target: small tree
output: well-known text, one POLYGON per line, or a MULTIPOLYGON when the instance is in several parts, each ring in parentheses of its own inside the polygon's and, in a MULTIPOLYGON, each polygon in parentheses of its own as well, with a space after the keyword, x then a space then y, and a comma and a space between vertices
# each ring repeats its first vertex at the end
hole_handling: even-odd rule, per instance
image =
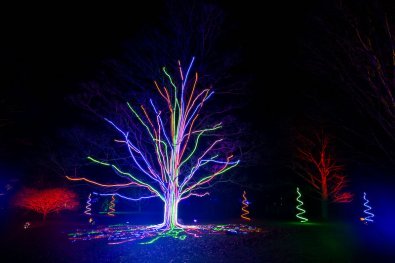
POLYGON ((295 171, 312 186, 315 191, 320 194, 322 203, 322 217, 327 220, 328 214, 328 202, 339 203, 344 203, 351 202, 353 195, 348 192, 343 192, 347 181, 345 176, 343 175, 344 167, 338 163, 334 157, 330 148, 330 142, 328 136, 322 132, 316 134, 316 138, 312 140, 306 137, 301 136, 301 144, 297 148, 297 157, 298 161, 294 163, 295 171))
POLYGON ((49 213, 58 212, 65 210, 73 210, 77 208, 79 204, 77 200, 77 195, 70 190, 63 188, 54 188, 42 190, 27 188, 24 189, 16 195, 14 205, 16 206, 42 214, 43 218, 43 222, 45 222, 46 218, 49 213))

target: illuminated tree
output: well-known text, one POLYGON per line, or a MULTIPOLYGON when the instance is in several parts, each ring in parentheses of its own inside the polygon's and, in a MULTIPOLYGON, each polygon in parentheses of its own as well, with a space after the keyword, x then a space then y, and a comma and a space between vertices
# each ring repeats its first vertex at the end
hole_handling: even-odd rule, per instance
POLYGON ((313 140, 300 135, 300 146, 297 147, 297 160, 294 164, 295 171, 305 179, 316 192, 320 194, 322 205, 322 216, 325 220, 328 216, 328 202, 339 203, 344 203, 351 202, 353 195, 348 192, 343 192, 347 182, 345 174, 343 176, 344 167, 337 162, 333 155, 329 139, 327 135, 322 132, 317 134, 313 140))
POLYGON ((124 146, 129 155, 128 159, 129 165, 127 170, 109 160, 102 160, 89 156, 88 159, 94 163, 109 168, 124 181, 116 184, 108 184, 91 180, 84 177, 66 177, 70 180, 77 181, 83 181, 115 191, 121 188, 140 187, 146 190, 146 194, 138 198, 132 198, 116 193, 111 193, 130 200, 139 200, 147 198, 158 198, 164 202, 164 216, 163 223, 158 226, 167 229, 172 229, 183 226, 178 223, 178 206, 181 201, 192 196, 202 197, 209 194, 208 189, 217 177, 238 165, 239 160, 233 160, 232 145, 229 141, 225 140, 224 133, 218 133, 223 128, 223 124, 220 120, 212 124, 208 123, 210 112, 204 110, 206 103, 214 94, 213 88, 199 85, 199 72, 192 73, 195 57, 192 60, 186 69, 182 68, 180 61, 171 71, 164 67, 162 69, 163 77, 161 82, 154 81, 153 86, 157 94, 147 100, 147 105, 134 105, 126 103, 130 115, 125 116, 126 121, 119 124, 107 118, 104 120, 117 131, 118 137, 113 141, 124 146), (177 72, 178 78, 171 77, 177 72))
POLYGON ((26 188, 20 192, 16 195, 14 205, 28 210, 31 210, 37 213, 42 214, 44 222, 46 219, 48 214, 65 210, 73 210, 77 208, 79 204, 77 199, 77 195, 73 192, 67 189, 63 188, 56 188, 41 190, 26 188))

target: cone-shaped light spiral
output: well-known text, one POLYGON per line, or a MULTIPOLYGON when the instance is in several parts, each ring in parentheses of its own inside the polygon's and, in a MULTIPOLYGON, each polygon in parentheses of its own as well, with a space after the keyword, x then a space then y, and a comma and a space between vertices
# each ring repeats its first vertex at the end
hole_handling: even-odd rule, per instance
POLYGON ((366 209, 364 210, 365 216, 366 217, 361 218, 361 221, 374 222, 373 218, 374 216, 374 214, 369 211, 373 208, 372 207, 368 205, 369 201, 366 197, 366 192, 364 192, 363 196, 364 202, 365 200, 364 206, 366 209))
POLYGON ((246 197, 246 193, 247 192, 243 191, 243 198, 242 205, 243 203, 242 210, 241 218, 248 221, 252 220, 248 217, 249 211, 247 210, 248 206, 248 201, 246 197))
POLYGON ((115 195, 112 195, 109 207, 109 212, 107 214, 110 216, 114 216, 115 208, 114 209, 115 205, 115 195))
POLYGON ((296 207, 296 209, 300 211, 300 212, 296 214, 296 217, 301 221, 299 222, 303 223, 308 221, 308 219, 302 216, 302 215, 306 213, 306 211, 300 207, 304 206, 303 205, 303 203, 300 199, 302 195, 301 194, 298 187, 297 188, 297 193, 298 195, 297 200, 299 204, 296 207))
POLYGON ((88 197, 88 199, 86 203, 86 208, 84 212, 84 214, 89 215, 91 215, 91 192, 88 197))

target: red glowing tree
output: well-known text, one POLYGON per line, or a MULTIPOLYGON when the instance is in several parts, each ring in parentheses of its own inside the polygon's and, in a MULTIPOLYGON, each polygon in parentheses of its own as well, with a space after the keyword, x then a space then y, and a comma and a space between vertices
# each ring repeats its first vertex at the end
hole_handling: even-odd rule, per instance
POLYGON ((54 188, 42 190, 27 188, 24 189, 16 195, 14 205, 16 206, 42 214, 44 222, 46 219, 48 214, 65 210, 73 210, 77 208, 79 204, 77 199, 77 195, 73 192, 67 189, 63 188, 54 188))
POLYGON ((297 157, 298 161, 294 163, 295 171, 304 179, 309 183, 316 192, 320 194, 322 205, 322 216, 325 220, 328 216, 328 202, 339 203, 347 203, 352 201, 353 194, 344 191, 347 182, 346 177, 343 173, 344 171, 344 166, 339 164, 335 157, 334 158, 329 138, 325 133, 321 132, 322 133, 316 133, 316 138, 312 140, 300 135, 301 143, 297 148, 297 157))

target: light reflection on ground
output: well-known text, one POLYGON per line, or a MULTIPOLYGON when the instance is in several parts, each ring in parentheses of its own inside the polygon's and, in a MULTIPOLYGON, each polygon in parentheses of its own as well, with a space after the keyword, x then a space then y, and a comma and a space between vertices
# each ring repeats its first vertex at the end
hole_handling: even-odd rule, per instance
POLYGON ((177 228, 169 230, 164 230, 154 226, 119 224, 114 225, 101 225, 89 228, 90 229, 77 229, 76 232, 67 234, 72 242, 92 240, 101 240, 108 241, 108 244, 112 245, 135 241, 139 241, 140 244, 150 244, 161 238, 167 237, 171 237, 183 240, 188 237, 200 237, 204 235, 245 235, 253 233, 261 233, 265 232, 261 228, 250 225, 240 224, 226 224, 220 225, 216 224, 198 225, 185 226, 184 228, 177 228))

